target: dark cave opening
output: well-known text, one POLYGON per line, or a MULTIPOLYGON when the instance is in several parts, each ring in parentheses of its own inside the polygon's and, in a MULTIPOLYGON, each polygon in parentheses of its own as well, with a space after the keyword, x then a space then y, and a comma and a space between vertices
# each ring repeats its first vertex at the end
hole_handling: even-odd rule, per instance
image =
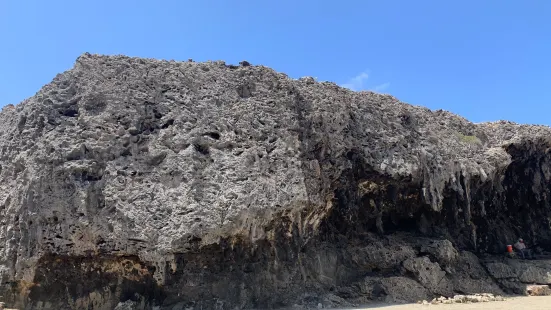
POLYGON ((503 184, 505 190, 504 205, 502 211, 510 224, 510 229, 516 233, 518 237, 526 239, 531 246, 539 246, 546 250, 551 250, 550 203, 551 185, 550 181, 551 175, 547 170, 551 165, 551 158, 548 146, 544 141, 533 141, 521 146, 511 144, 507 149, 513 160, 505 173, 503 184))
POLYGON ((479 178, 471 178, 469 182, 470 192, 470 215, 471 223, 468 223, 462 207, 466 204, 453 190, 446 190, 443 214, 446 219, 446 225, 456 241, 466 241, 465 236, 474 228, 476 232, 476 244, 471 244, 479 252, 498 254, 504 253, 507 245, 513 244, 521 237, 526 240, 528 246, 534 248, 541 247, 542 250, 551 250, 551 232, 549 220, 550 214, 549 198, 551 188, 549 180, 550 174, 544 170, 551 165, 550 157, 545 144, 530 143, 521 146, 512 145, 505 149, 512 156, 512 162, 508 165, 504 172, 491 179, 482 182, 479 178))
POLYGON ((341 175, 339 186, 335 191, 335 208, 326 220, 327 233, 340 234, 349 238, 360 237, 367 233, 388 234, 404 232, 430 237, 443 237, 449 239, 460 249, 497 254, 504 252, 507 244, 513 244, 520 236, 528 241, 529 246, 538 246, 546 250, 551 250, 551 234, 549 198, 551 194, 551 168, 548 172, 546 167, 551 167, 551 159, 546 144, 531 144, 522 146, 509 146, 506 150, 512 157, 512 162, 503 172, 483 180, 478 176, 468 176, 459 173, 457 184, 446 184, 443 194, 442 211, 435 211, 422 199, 421 190, 422 184, 416 184, 409 180, 398 181, 384 175, 377 174, 369 167, 353 152, 347 153, 347 159, 352 162, 352 168, 341 175))

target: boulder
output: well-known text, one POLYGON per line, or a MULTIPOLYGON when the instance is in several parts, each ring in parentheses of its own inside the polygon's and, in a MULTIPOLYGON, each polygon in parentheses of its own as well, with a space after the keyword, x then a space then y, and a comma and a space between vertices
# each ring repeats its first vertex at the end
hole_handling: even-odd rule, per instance
POLYGON ((551 261, 545 260, 520 260, 514 259, 512 260, 507 260, 507 263, 514 272, 520 281, 524 283, 533 284, 551 284, 551 261))
POLYGON ((547 284, 551 284, 551 273, 550 269, 544 269, 539 267, 533 266, 528 266, 522 270, 518 270, 519 274, 519 280, 524 283, 547 284))
POLYGON ((415 275, 416 279, 426 288, 431 292, 435 294, 447 296, 453 295, 453 288, 446 276, 446 272, 441 269, 438 263, 431 262, 429 258, 425 256, 425 257, 410 258, 403 263, 404 268, 415 275))
POLYGON ((381 285, 386 295, 386 301, 390 302, 405 303, 409 303, 427 299, 430 294, 427 289, 417 282, 409 278, 403 277, 390 277, 381 279, 381 285))
POLYGON ((487 269, 491 276, 497 279, 503 279, 514 278, 518 276, 514 268, 507 264, 499 262, 491 262, 485 264, 487 269))
POLYGON ((546 296, 551 295, 551 288, 548 286, 550 285, 530 285, 526 287, 527 294, 531 296, 546 296))
POLYGON ((421 246, 421 252, 430 254, 443 266, 449 266, 455 264, 459 258, 459 254, 453 245, 449 240, 431 240, 421 246))

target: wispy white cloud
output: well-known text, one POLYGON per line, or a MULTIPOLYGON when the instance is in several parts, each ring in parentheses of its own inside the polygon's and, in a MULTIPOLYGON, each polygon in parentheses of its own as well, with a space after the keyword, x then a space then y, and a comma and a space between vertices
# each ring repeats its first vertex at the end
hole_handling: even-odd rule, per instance
POLYGON ((340 85, 343 87, 355 91, 359 91, 368 89, 372 91, 379 92, 386 90, 390 87, 390 82, 386 82, 372 87, 368 87, 367 82, 369 78, 369 74, 365 71, 360 73, 356 76, 350 79, 345 83, 340 85))
POLYGON ((358 91, 364 89, 364 85, 365 81, 369 78, 369 75, 365 72, 363 72, 352 78, 345 83, 341 85, 342 87, 347 88, 354 91, 358 91))
POLYGON ((390 83, 388 82, 381 84, 374 87, 373 86, 373 91, 380 92, 378 91, 383 91, 389 88, 390 87, 390 83))

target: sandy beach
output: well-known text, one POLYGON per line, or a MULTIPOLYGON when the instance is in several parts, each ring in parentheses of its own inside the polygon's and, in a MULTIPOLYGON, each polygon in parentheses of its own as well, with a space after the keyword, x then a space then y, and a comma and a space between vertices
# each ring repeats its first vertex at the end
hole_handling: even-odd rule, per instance
POLYGON ((538 296, 536 297, 517 297, 509 298, 505 301, 501 301, 481 303, 457 304, 444 304, 432 305, 410 304, 400 305, 382 306, 371 308, 361 308, 364 309, 398 310, 420 309, 419 310, 425 309, 442 310, 473 310, 484 309, 507 310, 517 310, 521 309, 540 310, 546 310, 551 309, 551 296, 538 296))

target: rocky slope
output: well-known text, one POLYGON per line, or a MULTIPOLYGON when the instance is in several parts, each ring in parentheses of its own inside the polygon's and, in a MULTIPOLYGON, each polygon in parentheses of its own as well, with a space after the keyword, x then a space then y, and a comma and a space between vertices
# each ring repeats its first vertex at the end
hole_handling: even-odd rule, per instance
POLYGON ((108 309, 130 307, 141 309, 213 309, 276 308, 294 305, 338 305, 379 300, 416 301, 438 295, 451 296, 457 293, 483 293, 522 292, 523 283, 551 284, 545 266, 518 267, 519 261, 480 261, 484 253, 498 254, 519 236, 545 250, 551 247, 550 211, 551 128, 502 122, 475 124, 453 114, 404 104, 389 95, 350 91, 328 82, 319 83, 310 78, 295 80, 271 69, 242 62, 238 67, 221 62, 195 63, 84 54, 78 58, 73 69, 61 74, 31 98, 14 107, 5 107, 0 115, 0 295, 8 305, 29 309, 108 309))

